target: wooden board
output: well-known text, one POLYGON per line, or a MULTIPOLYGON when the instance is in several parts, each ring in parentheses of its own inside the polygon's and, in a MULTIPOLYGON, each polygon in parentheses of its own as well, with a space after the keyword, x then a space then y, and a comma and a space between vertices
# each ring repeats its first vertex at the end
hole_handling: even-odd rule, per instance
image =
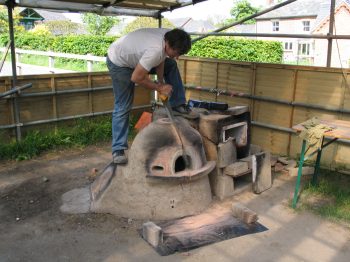
MULTIPOLYGON (((320 123, 334 128, 333 130, 324 133, 325 136, 332 138, 337 138, 350 140, 350 123, 349 121, 337 120, 324 120, 320 119, 319 121, 320 123)), ((306 122, 304 122, 293 126, 293 129, 299 132, 305 129, 303 125, 306 122)))

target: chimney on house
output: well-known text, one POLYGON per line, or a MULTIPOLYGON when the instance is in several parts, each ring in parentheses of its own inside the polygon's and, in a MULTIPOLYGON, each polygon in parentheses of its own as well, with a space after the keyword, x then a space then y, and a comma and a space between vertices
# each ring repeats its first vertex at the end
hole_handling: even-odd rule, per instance
POLYGON ((270 6, 274 4, 274 0, 265 0, 267 1, 267 5, 270 6))

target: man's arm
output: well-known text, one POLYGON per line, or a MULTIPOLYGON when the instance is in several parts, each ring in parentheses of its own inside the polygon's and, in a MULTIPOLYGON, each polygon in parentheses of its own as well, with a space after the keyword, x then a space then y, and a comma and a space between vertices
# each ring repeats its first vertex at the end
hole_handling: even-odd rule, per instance
POLYGON ((156 71, 158 83, 163 84, 164 84, 164 62, 165 64, 164 60, 161 64, 156 67, 156 71))
MULTIPOLYGON (((145 88, 152 89, 157 91, 161 94, 166 96, 170 96, 172 91, 172 86, 168 84, 158 83, 154 83, 154 82, 150 80, 148 73, 150 73, 144 68, 143 68, 141 64, 137 64, 137 65, 133 72, 131 77, 131 81, 139 85, 141 85, 145 87, 145 88)), ((158 66, 156 70, 157 72, 157 76, 158 74, 158 66)), ((164 69, 164 63, 163 65, 163 71, 164 69)))

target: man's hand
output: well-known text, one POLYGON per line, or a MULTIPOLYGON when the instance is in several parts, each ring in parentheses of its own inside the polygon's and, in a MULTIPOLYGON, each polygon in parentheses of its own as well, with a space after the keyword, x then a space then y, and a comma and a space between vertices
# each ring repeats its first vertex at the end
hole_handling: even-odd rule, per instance
POLYGON ((157 90, 160 94, 160 95, 164 96, 169 97, 171 96, 172 90, 173 89, 171 85, 167 84, 158 84, 158 86, 157 90))

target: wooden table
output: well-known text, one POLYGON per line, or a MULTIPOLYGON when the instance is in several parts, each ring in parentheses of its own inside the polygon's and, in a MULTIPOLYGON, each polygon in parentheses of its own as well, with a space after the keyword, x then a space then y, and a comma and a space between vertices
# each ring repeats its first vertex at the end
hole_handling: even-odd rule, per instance
MULTIPOLYGON (((317 153, 317 155, 314 172, 312 180, 312 184, 316 184, 319 171, 321 157, 323 148, 327 147, 329 145, 335 141, 339 139, 343 139, 350 140, 350 122, 346 121, 338 120, 319 120, 320 124, 323 124, 335 128, 332 130, 324 133, 322 140, 321 148, 317 149, 313 152, 305 156, 306 143, 306 139, 303 139, 299 162, 298 173, 292 205, 294 209, 297 203, 300 184, 302 172, 302 168, 305 160, 306 160, 313 155, 317 153), (330 138, 330 142, 324 143, 325 137, 330 138)), ((292 127, 292 128, 299 133, 305 129, 303 125, 305 122, 299 124, 292 127)))

